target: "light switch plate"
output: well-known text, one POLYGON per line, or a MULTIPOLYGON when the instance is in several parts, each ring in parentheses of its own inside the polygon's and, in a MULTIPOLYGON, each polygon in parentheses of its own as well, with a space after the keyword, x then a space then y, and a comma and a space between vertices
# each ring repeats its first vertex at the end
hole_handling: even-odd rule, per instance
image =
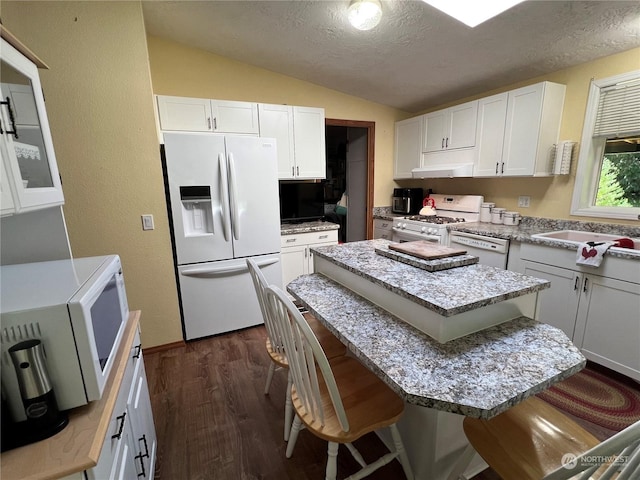
POLYGON ((143 230, 153 230, 154 228, 154 224, 153 215, 149 214, 144 214, 146 215, 142 215, 142 226, 143 230))

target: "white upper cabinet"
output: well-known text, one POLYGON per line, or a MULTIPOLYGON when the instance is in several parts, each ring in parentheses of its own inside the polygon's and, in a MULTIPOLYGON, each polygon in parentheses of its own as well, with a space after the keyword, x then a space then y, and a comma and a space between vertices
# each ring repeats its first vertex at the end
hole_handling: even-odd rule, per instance
POLYGON ((260 136, 273 138, 277 139, 278 165, 278 179, 297 179, 295 180, 326 178, 325 114, 323 108, 281 105, 259 104, 260 136))
POLYGON ((161 130, 202 131, 213 131, 211 107, 211 103, 209 99, 166 96, 157 96, 159 118, 161 130))
POLYGON ((29 59, 2 38, 1 50, 2 54, 0 76, 2 80, 0 87, 0 153, 2 157, 2 175, 0 186, 2 193, 2 215, 17 213, 64 204, 64 199, 58 170, 37 66, 29 59))
POLYGON ((439 152, 445 150, 472 147, 476 144, 476 125, 478 109, 478 102, 477 100, 434 112, 424 115, 423 152, 439 152))
POLYGON ((257 135, 259 131, 258 124, 258 114, 257 103, 208 99, 184 97, 164 96, 157 96, 160 129, 164 131, 196 131, 239 134, 248 134, 257 135))
POLYGON ((259 129, 257 103, 233 101, 213 100, 211 101, 213 120, 213 131, 223 133, 234 133, 259 134, 259 129))
POLYGON ((564 101, 565 85, 548 82, 543 82, 480 100, 478 124, 478 144, 474 172, 475 177, 498 176, 543 176, 552 174, 552 147, 557 144, 564 101))
POLYGON ((500 174, 501 161, 504 142, 504 133, 506 118, 508 93, 501 93, 501 94, 490 96, 479 100, 478 111, 477 134, 477 139, 478 145, 476 151, 476 158, 474 168, 474 176, 478 177, 491 176, 496 176, 500 174))
POLYGON ((262 137, 276 138, 276 143, 278 163, 278 178, 290 178, 295 173, 294 150, 293 107, 285 105, 258 104, 260 129, 260 133, 262 137))
POLYGON ((423 121, 424 115, 403 120, 395 123, 394 169, 394 179, 407 179, 412 178, 412 169, 420 167, 422 148, 422 139, 423 121))
POLYGON ((326 178, 326 155, 325 132, 325 114, 323 108, 293 106, 294 128, 294 149, 296 165, 296 178, 303 179, 326 178))

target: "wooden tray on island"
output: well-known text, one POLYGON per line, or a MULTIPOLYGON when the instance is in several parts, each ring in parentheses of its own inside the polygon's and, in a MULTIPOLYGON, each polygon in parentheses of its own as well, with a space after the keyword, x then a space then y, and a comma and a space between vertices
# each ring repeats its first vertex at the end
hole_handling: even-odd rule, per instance
MULTIPOLYGON (((480 260, 477 256, 469 255, 465 251, 442 246, 423 241, 416 242, 396 243, 375 247, 375 253, 409 265, 431 272, 445 270, 475 264, 480 260), (418 256, 401 251, 402 247, 412 243, 427 243, 429 248, 424 248, 420 249, 421 255, 433 254, 428 258, 418 256), (440 252, 435 252, 436 248, 440 252)), ((416 251, 414 247, 409 246, 409 250, 416 251)))

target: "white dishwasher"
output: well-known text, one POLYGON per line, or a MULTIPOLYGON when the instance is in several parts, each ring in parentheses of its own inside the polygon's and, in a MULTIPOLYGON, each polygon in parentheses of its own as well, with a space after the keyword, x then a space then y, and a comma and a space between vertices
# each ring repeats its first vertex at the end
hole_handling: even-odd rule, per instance
POLYGON ((469 255, 478 256, 480 264, 506 269, 508 256, 509 244, 509 240, 458 231, 449 231, 449 240, 450 246, 454 247, 463 246, 469 255))

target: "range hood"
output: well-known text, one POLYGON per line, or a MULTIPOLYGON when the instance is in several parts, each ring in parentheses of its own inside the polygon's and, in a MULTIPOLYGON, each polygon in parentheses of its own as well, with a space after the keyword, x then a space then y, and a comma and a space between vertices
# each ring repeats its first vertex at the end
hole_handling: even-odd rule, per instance
POLYGON ((471 177, 473 172, 473 163, 468 163, 466 164, 452 164, 430 165, 412 169, 412 178, 443 178, 466 177, 471 177))

